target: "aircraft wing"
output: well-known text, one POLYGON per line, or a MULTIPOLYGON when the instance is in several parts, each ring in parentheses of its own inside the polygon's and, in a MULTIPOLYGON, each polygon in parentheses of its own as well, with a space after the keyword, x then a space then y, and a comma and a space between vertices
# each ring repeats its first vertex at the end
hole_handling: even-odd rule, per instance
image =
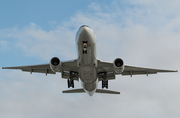
POLYGON ((53 72, 50 68, 50 64, 43 64, 41 65, 34 65, 24 66, 10 67, 2 67, 2 69, 19 69, 23 71, 33 73, 31 72, 44 73, 47 75, 48 74, 55 74, 55 72, 53 72))
POLYGON ((125 65, 125 68, 122 74, 123 75, 131 75, 129 76, 135 75, 139 75, 144 74, 148 76, 148 74, 156 74, 160 72, 179 72, 176 70, 167 70, 159 69, 147 68, 141 67, 131 66, 125 65))
MULTIPOLYGON (((43 64, 41 65, 34 65, 24 66, 10 67, 2 67, 2 69, 19 69, 23 71, 33 73, 31 72, 41 73, 45 73, 46 75, 49 74, 54 74, 56 73, 52 71, 50 67, 50 64, 43 64)), ((62 63, 62 70, 65 71, 72 71, 77 72, 78 68, 77 70, 77 64, 76 60, 71 61, 63 62, 62 63)))
MULTIPOLYGON (((141 74, 147 75, 152 74, 156 74, 160 72, 179 72, 176 70, 167 70, 159 69, 147 68, 141 67, 131 66, 125 65, 124 70, 121 74, 124 75, 131 75, 129 76, 136 75, 143 75, 141 74)), ((98 61, 98 73, 106 72, 109 73, 114 73, 113 63, 98 61)))

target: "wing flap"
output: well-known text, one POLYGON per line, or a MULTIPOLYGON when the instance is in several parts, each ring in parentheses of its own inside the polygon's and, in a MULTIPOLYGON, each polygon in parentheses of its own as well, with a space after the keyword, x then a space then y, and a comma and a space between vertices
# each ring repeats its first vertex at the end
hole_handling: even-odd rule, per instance
POLYGON ((124 75, 142 75, 153 74, 157 74, 157 72, 153 72, 139 71, 125 71, 121 74, 124 75))
POLYGON ((22 71, 27 72, 34 73, 32 72, 38 73, 42 73, 51 74, 55 74, 55 72, 54 72, 50 69, 22 69, 22 71))

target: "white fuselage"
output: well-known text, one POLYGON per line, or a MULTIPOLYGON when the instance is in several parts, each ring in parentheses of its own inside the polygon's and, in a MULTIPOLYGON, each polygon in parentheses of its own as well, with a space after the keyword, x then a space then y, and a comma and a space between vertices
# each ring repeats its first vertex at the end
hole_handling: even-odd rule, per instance
POLYGON ((79 76, 82 83, 82 86, 85 91, 91 96, 93 95, 96 90, 98 85, 97 72, 96 73, 97 61, 96 44, 96 39, 95 35, 93 31, 90 27, 84 25, 80 27, 76 35, 76 42, 78 55, 78 59, 77 63, 79 70, 79 76))

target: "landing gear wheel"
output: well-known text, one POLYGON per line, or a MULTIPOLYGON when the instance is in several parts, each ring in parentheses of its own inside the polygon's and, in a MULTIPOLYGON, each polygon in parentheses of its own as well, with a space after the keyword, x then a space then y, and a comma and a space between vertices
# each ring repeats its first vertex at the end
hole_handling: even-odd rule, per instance
POLYGON ((102 80, 102 88, 104 88, 108 89, 108 80, 102 80))
POLYGON ((70 79, 67 80, 68 86, 69 89, 70 87, 74 88, 74 80, 70 79))
POLYGON ((70 79, 67 80, 68 88, 72 87, 73 89, 74 87, 74 79, 77 80, 75 79, 79 77, 79 74, 77 72, 71 71, 70 72, 70 79))
POLYGON ((107 76, 107 72, 100 72, 102 73, 98 73, 98 77, 101 78, 102 78, 102 90, 104 88, 108 89, 108 82, 106 74, 107 76))

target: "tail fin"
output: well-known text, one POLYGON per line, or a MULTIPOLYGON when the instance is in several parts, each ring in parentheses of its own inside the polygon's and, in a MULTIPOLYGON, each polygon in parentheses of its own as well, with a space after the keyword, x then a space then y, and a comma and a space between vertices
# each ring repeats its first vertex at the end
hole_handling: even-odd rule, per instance
MULTIPOLYGON (((97 88, 96 93, 100 93, 111 94, 120 94, 120 92, 108 90, 102 89, 98 89, 97 88)), ((73 89, 71 90, 67 90, 61 92, 65 93, 85 93, 84 89, 73 89)))

